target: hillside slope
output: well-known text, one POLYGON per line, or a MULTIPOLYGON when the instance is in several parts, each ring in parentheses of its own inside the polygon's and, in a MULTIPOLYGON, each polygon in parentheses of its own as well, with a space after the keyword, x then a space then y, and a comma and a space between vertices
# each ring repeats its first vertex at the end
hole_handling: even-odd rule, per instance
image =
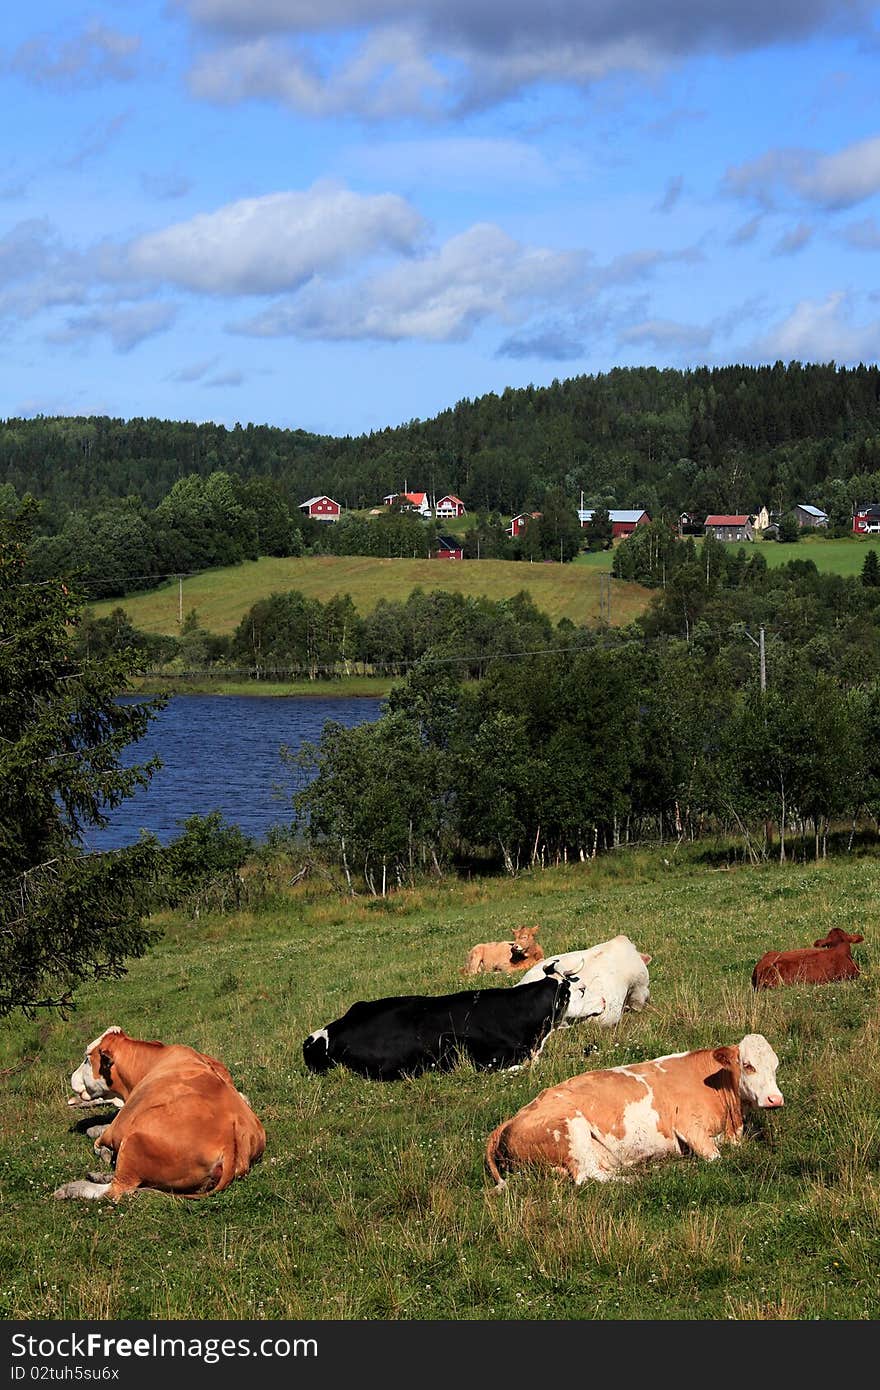
MULTIPOLYGON (((180 586, 175 580, 153 591, 95 604, 93 609, 99 617, 122 605, 137 629, 151 633, 176 635, 181 607, 184 615, 195 609, 201 624, 214 634, 231 633, 252 604, 276 591, 296 590, 325 602, 336 594, 350 594, 359 613, 369 613, 381 599, 404 601, 414 588, 455 590, 500 601, 526 589, 537 606, 556 622, 565 616, 577 625, 595 624, 600 612, 600 571, 588 565, 533 564, 504 561, 462 562, 326 556, 268 558, 185 578, 180 586)), ((611 625, 628 624, 646 608, 652 593, 641 586, 614 580, 611 586, 611 625)))

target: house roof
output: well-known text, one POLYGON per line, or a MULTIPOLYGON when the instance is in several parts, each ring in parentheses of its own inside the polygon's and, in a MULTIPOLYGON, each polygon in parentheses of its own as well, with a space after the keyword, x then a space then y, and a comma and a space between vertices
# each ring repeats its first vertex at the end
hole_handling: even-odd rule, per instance
POLYGON ((708 515, 705 520, 704 525, 721 526, 742 526, 749 523, 749 517, 746 515, 708 515))
POLYGON ((423 492, 411 492, 395 493, 389 494, 384 497, 383 501, 387 503, 392 502, 400 498, 409 502, 414 505, 419 506, 426 500, 427 493, 423 492))
MULTIPOLYGON (((324 494, 320 494, 309 499, 298 505, 302 508, 303 507, 310 506, 319 501, 325 500, 333 502, 335 500, 324 494)), ((338 503, 334 503, 334 505, 339 505, 338 503)))
MULTIPOLYGON (((646 509, 615 509, 609 510, 610 522, 619 524, 630 523, 636 523, 643 516, 647 515, 646 509)), ((596 509, 578 509, 578 515, 580 522, 590 522, 596 509)))
POLYGON ((464 505, 460 498, 452 494, 447 494, 440 499, 438 505, 442 505, 443 502, 451 502, 457 505, 465 506, 464 505))
POLYGON ((798 504, 799 509, 806 512, 811 515, 818 518, 827 518, 827 513, 817 507, 807 504, 798 504))
POLYGON ((462 548, 462 543, 461 539, 449 536, 437 536, 437 548, 445 550, 457 550, 462 548))

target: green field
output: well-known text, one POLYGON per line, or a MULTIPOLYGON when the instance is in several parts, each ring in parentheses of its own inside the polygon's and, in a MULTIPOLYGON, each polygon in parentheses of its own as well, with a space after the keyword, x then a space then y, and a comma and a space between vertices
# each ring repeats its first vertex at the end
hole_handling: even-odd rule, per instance
MULTIPOLYGON (((7 1019, 0 1024, 0 1219, 0 1317, 32 1320, 84 1319, 875 1320, 880 1312, 880 1038, 876 922, 878 853, 752 868, 680 860, 670 846, 503 880, 448 882, 383 899, 343 899, 317 880, 290 887, 291 866, 282 867, 240 913, 166 916, 164 939, 122 979, 90 986, 69 1021, 7 1019), (461 990, 460 967, 472 943, 506 937, 518 923, 539 923, 546 952, 594 944, 623 930, 652 958, 650 1007, 604 1032, 585 1022, 552 1035, 534 1069, 489 1075, 470 1069, 390 1083, 371 1082, 340 1069, 316 1078, 302 1064, 301 1041, 361 998, 461 990), (484 1172, 483 1151, 490 1131, 546 1086, 573 1074, 697 1047, 734 1043, 753 1030, 765 1034, 780 1057, 778 1081, 786 1106, 750 1120, 743 1143, 710 1164, 690 1155, 644 1169, 625 1182, 582 1186, 536 1172, 515 1174, 499 1195, 484 1172), (262 1163, 222 1194, 193 1201, 145 1192, 119 1204, 52 1201, 54 1187, 97 1166, 83 1128, 103 1115, 68 1110, 69 1076, 86 1043, 114 1022, 136 1037, 189 1043, 224 1060, 265 1124, 269 1141, 262 1163), (751 965, 769 946, 808 944, 833 925, 865 932, 859 980, 753 993, 751 965)), ((486 987, 511 987, 496 976, 486 987)))
MULTIPOLYGON (((463 594, 501 600, 527 589, 538 607, 556 621, 566 616, 580 626, 596 622, 599 614, 599 567, 502 561, 448 561, 322 556, 295 558, 266 558, 189 577, 182 581, 182 614, 195 608, 201 625, 217 634, 231 633, 252 604, 276 591, 297 590, 325 602, 337 593, 349 593, 360 613, 370 612, 381 598, 404 602, 414 588, 459 590, 463 594)), ((152 591, 93 604, 96 615, 102 616, 121 605, 137 628, 146 632, 176 635, 181 604, 177 580, 152 591)), ((615 581, 612 587, 611 618, 613 625, 629 624, 647 606, 652 594, 641 586, 615 581)))
POLYGON ((880 541, 875 537, 831 538, 827 539, 817 536, 802 536, 798 542, 788 544, 771 541, 742 545, 748 554, 757 549, 766 559, 768 566, 778 567, 792 560, 808 559, 813 561, 819 570, 846 576, 858 575, 861 571, 867 551, 874 547, 880 558, 880 541))

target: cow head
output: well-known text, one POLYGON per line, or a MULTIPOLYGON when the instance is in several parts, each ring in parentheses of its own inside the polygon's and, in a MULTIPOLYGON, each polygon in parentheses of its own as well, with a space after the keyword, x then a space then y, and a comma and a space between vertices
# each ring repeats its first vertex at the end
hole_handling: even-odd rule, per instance
POLYGON ((739 1072, 739 1095, 744 1104, 758 1108, 780 1108, 785 1102, 776 1082, 776 1071, 779 1064, 779 1059, 764 1036, 759 1034, 751 1034, 745 1036, 737 1046, 716 1048, 713 1053, 713 1058, 732 1071, 735 1077, 739 1072))
POLYGON ((596 994, 584 1004, 584 998, 588 987, 578 974, 584 963, 583 959, 574 970, 560 970, 558 962, 552 961, 543 967, 545 977, 559 981, 560 986, 553 1014, 557 1019, 566 1017, 570 1014, 574 1018, 583 1018, 601 1015, 605 1011, 606 1003, 604 996, 596 994))
MULTIPOLYGON (((121 1098, 119 1090, 114 1087, 112 1073, 113 1066, 112 1038, 122 1032, 120 1026, 114 1025, 109 1027, 86 1047, 83 1061, 70 1077, 71 1087, 79 1100, 85 1101, 121 1098)), ((72 1099, 68 1103, 75 1106, 78 1099, 72 1099)))
POLYGON ((835 927, 830 930, 825 938, 814 941, 814 947, 825 948, 830 948, 842 943, 856 944, 865 940, 861 934, 850 934, 843 930, 835 927))
POLYGON ((514 929, 513 937, 515 944, 525 949, 533 945, 540 928, 539 926, 533 926, 529 927, 521 926, 514 929))

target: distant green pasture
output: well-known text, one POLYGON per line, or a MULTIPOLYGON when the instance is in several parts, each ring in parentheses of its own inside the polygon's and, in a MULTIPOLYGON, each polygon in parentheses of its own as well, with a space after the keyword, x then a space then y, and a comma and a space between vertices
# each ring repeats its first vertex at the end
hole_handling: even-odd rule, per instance
MULTIPOLYGON (((414 588, 454 590, 499 601, 526 589, 538 607, 555 622, 566 616, 580 626, 596 622, 599 615, 599 575, 590 564, 531 563, 493 560, 467 561, 390 559, 371 557, 312 556, 308 557, 266 558, 183 578, 182 614, 196 609, 200 623, 214 634, 232 633, 252 604, 276 591, 298 590, 325 603, 334 595, 349 593, 359 613, 369 613, 382 598, 404 602, 414 588)), ((93 604, 97 616, 103 616, 122 605, 136 627, 145 632, 177 635, 180 606, 179 586, 176 579, 152 591, 93 604)), ((611 620, 614 625, 626 625, 643 611, 651 600, 651 592, 638 585, 615 581, 612 587, 611 620)), ((605 563, 595 568, 608 568, 609 551, 601 556, 605 563)))
POLYGON ((745 543, 742 548, 749 554, 758 550, 765 558, 769 567, 777 567, 796 559, 811 559, 820 571, 829 572, 844 576, 860 574, 868 549, 876 549, 880 558, 880 537, 858 537, 834 539, 802 535, 801 539, 793 543, 765 542, 745 543))

